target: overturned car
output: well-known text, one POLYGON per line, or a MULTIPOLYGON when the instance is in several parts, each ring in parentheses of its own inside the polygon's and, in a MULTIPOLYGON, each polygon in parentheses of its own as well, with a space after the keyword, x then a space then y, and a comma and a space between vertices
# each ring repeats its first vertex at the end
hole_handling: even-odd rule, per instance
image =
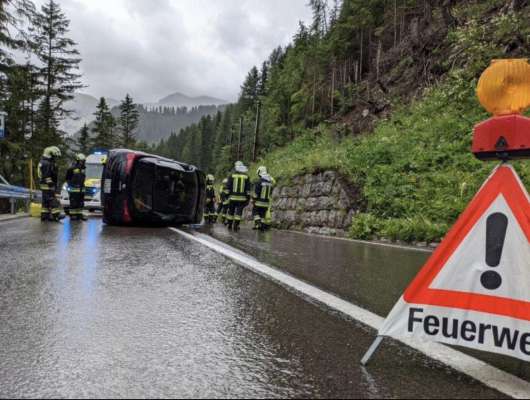
POLYGON ((112 150, 109 154, 107 162, 103 171, 102 186, 102 193, 103 219, 105 223, 113 225, 176 225, 201 223, 205 198, 205 176, 200 170, 193 166, 146 153, 128 150, 112 150))

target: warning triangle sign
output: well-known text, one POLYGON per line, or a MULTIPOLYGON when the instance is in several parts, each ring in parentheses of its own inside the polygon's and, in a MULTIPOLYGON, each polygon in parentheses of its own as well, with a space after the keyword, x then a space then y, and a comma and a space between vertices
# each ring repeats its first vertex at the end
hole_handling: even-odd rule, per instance
POLYGON ((530 198, 513 167, 504 164, 495 169, 464 212, 405 292, 385 321, 379 333, 383 336, 413 336, 496 352, 530 360, 530 198))

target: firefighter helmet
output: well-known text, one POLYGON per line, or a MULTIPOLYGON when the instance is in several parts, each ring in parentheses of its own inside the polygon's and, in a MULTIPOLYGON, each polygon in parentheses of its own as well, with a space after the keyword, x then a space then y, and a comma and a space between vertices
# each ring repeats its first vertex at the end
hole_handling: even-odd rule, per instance
POLYGON ((238 161, 237 160, 234 167, 236 172, 241 173, 246 173, 248 172, 248 168, 242 163, 244 162, 238 161))
POLYGON ((211 184, 213 184, 215 180, 215 178, 212 174, 208 174, 206 178, 206 181, 211 184))
POLYGON ((80 153, 78 153, 77 155, 76 153, 75 159, 78 161, 86 161, 86 156, 84 154, 80 153))
POLYGON ((263 177, 261 176, 267 175, 267 168, 264 166, 260 166, 257 170, 257 172, 258 176, 263 177))
POLYGON ((47 158, 57 158, 61 156, 61 152, 59 148, 56 146, 51 146, 44 149, 43 156, 47 158))

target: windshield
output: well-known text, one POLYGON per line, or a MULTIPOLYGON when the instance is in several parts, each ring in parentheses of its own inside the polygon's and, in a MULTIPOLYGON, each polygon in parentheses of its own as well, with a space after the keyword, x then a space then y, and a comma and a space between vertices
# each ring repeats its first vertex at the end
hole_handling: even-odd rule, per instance
POLYGON ((86 179, 101 179, 102 177, 103 170, 104 166, 103 164, 87 164, 86 167, 86 179))

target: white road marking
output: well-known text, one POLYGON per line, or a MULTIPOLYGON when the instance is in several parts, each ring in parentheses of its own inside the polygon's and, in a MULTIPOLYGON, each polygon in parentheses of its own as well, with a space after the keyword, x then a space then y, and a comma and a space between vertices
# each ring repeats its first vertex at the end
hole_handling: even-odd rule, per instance
MULTIPOLYGON (((252 257, 224 243, 204 234, 197 233, 191 234, 175 228, 169 228, 183 237, 201 244, 225 256, 237 264, 246 268, 295 292, 305 298, 322 304, 370 327, 377 331, 383 322, 384 318, 364 309, 280 271, 264 264, 252 257)), ((515 398, 530 398, 530 383, 480 360, 438 343, 414 341, 405 339, 400 341, 410 347, 419 351, 432 359, 440 362, 508 396, 515 398)))

